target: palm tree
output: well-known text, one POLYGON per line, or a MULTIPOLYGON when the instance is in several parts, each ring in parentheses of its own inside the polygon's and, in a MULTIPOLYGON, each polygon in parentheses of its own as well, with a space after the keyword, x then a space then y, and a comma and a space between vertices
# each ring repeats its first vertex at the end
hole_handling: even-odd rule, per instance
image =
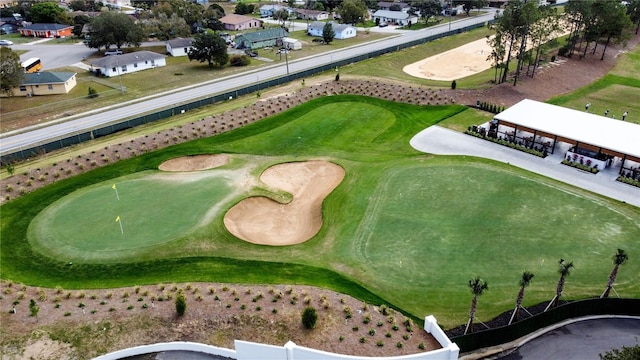
POLYGON ((468 330, 472 324, 475 314, 477 306, 478 297, 482 295, 484 291, 488 289, 488 284, 483 280, 478 277, 474 277, 476 278, 469 280, 468 286, 469 286, 474 296, 472 300, 471 305, 468 323, 467 323, 464 334, 467 334, 468 330))
POLYGON ((558 304, 559 299, 563 291, 564 286, 565 282, 565 278, 570 274, 570 270, 574 267, 573 262, 566 263, 563 259, 559 259, 559 266, 558 271, 561 275, 557 285, 556 293, 554 297, 545 309, 545 313, 549 308, 554 307, 558 304))
POLYGON ((520 288, 516 300, 516 304, 510 320, 509 325, 513 322, 513 320, 517 318, 519 310, 521 309, 521 305, 523 301, 525 288, 530 284, 534 275, 532 272, 524 271, 521 278, 519 282, 520 288))
POLYGON ((609 276, 608 282, 606 288, 600 298, 607 298, 614 284, 616 279, 619 266, 623 264, 628 260, 628 256, 623 249, 617 249, 617 253, 612 257, 614 263, 614 267, 609 276))

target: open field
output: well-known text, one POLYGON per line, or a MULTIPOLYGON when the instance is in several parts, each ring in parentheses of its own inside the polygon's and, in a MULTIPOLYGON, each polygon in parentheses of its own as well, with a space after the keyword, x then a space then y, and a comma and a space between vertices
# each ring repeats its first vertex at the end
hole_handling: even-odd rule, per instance
MULTIPOLYGON (((490 318, 511 307, 520 273, 525 269, 536 273, 536 279, 527 294, 527 305, 550 299, 557 280, 555 261, 561 257, 574 261, 578 266, 567 282, 567 298, 595 296, 602 290, 611 267, 610 257, 618 247, 628 250, 630 258, 638 257, 633 244, 640 234, 640 210, 510 167, 488 161, 458 157, 429 157, 412 150, 407 142, 416 132, 464 110, 460 106, 421 107, 352 96, 338 96, 315 100, 270 119, 215 137, 194 141, 111 165, 52 185, 3 205, 2 230, 3 236, 2 277, 47 287, 90 288, 155 283, 170 280, 258 283, 308 283, 347 292, 374 302, 386 302, 419 318, 432 313, 447 327, 464 322, 469 299, 466 281, 477 274, 489 281, 491 291, 482 299, 478 315, 481 320, 490 318), (248 172, 254 177, 273 164, 318 159, 330 160, 346 169, 345 179, 323 203, 323 225, 319 233, 307 242, 295 246, 273 247, 250 244, 228 234, 219 215, 193 229, 156 244, 148 243, 142 255, 98 258, 90 249, 99 249, 109 239, 91 231, 105 231, 89 218, 71 220, 74 208, 92 207, 99 191, 104 191, 103 203, 113 200, 112 184, 127 184, 132 174, 141 179, 156 176, 158 164, 172 157, 202 153, 230 153, 233 160, 218 171, 236 169, 253 163, 257 168, 248 172), (58 210, 61 223, 54 226, 63 230, 65 222, 88 234, 63 233, 77 239, 95 237, 97 242, 91 246, 70 239, 64 260, 26 232, 33 218, 56 200, 67 204, 58 210)), ((172 207, 152 210, 160 220, 192 208, 197 187, 187 182, 184 188, 161 191, 172 207), (191 203, 170 200, 172 196, 188 196, 191 203)), ((638 297, 640 264, 631 262, 622 269, 615 289, 623 296, 638 297)), ((222 208, 249 196, 271 194, 260 188, 239 193, 222 208)), ((150 211, 143 198, 129 203, 131 214, 150 211)), ((103 219, 107 227, 118 232, 113 213, 103 219)), ((208 205, 197 204, 200 219, 208 205)))

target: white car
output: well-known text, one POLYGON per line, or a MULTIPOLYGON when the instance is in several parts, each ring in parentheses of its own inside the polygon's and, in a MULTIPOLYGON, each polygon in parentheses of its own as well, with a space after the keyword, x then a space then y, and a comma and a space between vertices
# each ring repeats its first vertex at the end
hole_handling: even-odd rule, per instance
POLYGON ((1 41, 0 39, 0 46, 9 46, 13 45, 13 42, 9 40, 2 39, 1 41))
POLYGON ((118 49, 114 49, 116 50, 109 50, 105 51, 104 55, 107 56, 115 55, 119 55, 123 54, 122 50, 118 49))

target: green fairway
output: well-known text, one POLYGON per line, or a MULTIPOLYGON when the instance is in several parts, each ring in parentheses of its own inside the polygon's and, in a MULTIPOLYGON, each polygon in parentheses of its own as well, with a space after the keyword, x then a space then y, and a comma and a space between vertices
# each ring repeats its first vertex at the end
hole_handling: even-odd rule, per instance
MULTIPOLYGON (((501 163, 467 157, 428 156, 411 148, 408 141, 422 129, 449 118, 478 117, 476 113, 457 105, 435 107, 410 105, 356 96, 327 96, 304 104, 279 115, 215 137, 192 141, 123 161, 51 185, 2 206, 2 276, 16 281, 53 287, 92 288, 161 282, 204 281, 258 283, 309 284, 332 288, 374 303, 384 302, 417 318, 433 313, 445 327, 464 323, 471 296, 466 282, 475 275, 485 278, 491 287, 478 307, 479 319, 488 319, 512 307, 521 272, 528 269, 537 275, 527 292, 526 305, 552 298, 557 280, 556 263, 560 257, 575 262, 576 268, 567 281, 566 298, 596 297, 603 289, 612 266, 611 257, 619 247, 625 249, 631 259, 640 259, 637 241, 640 236, 640 210, 501 163), (221 216, 235 203, 252 195, 281 196, 262 186, 244 188, 229 180, 237 171, 255 180, 271 164, 314 159, 330 160, 346 169, 345 179, 323 202, 323 226, 315 237, 299 245, 275 247, 256 245, 234 238, 224 227, 221 216), (170 158, 203 153, 228 153, 232 161, 223 168, 188 174, 166 174, 156 170, 159 164, 170 158), (135 241, 125 241, 114 218, 120 215, 125 235, 135 237, 135 241), (116 200, 112 184, 117 184, 120 200, 116 200), (67 266, 68 257, 74 256, 73 266, 67 266)), ((615 288, 624 297, 640 296, 640 261, 631 260, 621 268, 615 288)))

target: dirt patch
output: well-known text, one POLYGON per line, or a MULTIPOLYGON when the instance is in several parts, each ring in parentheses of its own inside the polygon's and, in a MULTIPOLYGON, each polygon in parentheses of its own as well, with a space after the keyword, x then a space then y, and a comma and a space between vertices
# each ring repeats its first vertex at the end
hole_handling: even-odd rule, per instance
POLYGON ((224 217, 224 224, 230 232, 239 238, 255 244, 283 246, 301 243, 313 237, 319 230, 322 224, 322 201, 344 178, 345 172, 342 167, 326 161, 307 161, 292 163, 280 164, 269 168, 260 177, 261 181, 269 186, 293 194, 293 200, 287 204, 282 204, 265 197, 254 197, 243 200, 230 209, 224 217))
POLYGON ((430 57, 408 65, 403 68, 403 71, 411 76, 442 81, 449 81, 463 78, 483 71, 491 68, 491 63, 486 59, 491 52, 491 48, 487 43, 487 39, 483 38, 456 48, 430 57))
POLYGON ((222 166, 228 163, 229 157, 224 154, 218 154, 214 155, 201 155, 180 157, 168 160, 159 165, 159 169, 163 171, 178 172, 200 171, 214 168, 222 166))

